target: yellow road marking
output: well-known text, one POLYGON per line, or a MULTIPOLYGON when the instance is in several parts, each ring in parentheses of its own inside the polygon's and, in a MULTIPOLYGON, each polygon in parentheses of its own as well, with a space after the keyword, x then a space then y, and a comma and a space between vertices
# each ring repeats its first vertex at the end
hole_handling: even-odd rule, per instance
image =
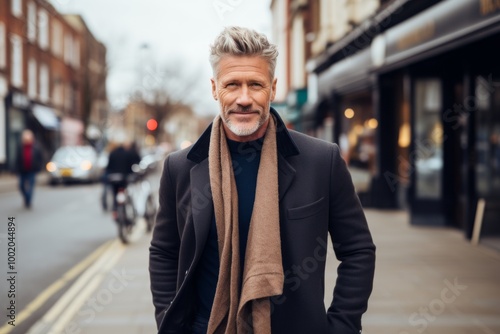
MULTIPOLYGON (((107 250, 112 244, 114 240, 110 240, 105 243, 79 263, 69 270, 63 276, 48 287, 41 293, 16 316, 16 327, 28 318, 41 307, 44 303, 65 286, 68 282, 72 280, 88 267, 93 262, 107 250)), ((5 323, 0 329, 0 334, 9 334, 15 327, 5 323)))
MULTIPOLYGON (((113 253, 105 257, 106 258, 102 265, 96 264, 96 270, 90 275, 91 281, 85 280, 85 284, 81 284, 81 288, 76 286, 75 282, 75 288, 78 292, 77 294, 73 294, 68 290, 67 294, 71 296, 69 304, 65 304, 58 308, 54 305, 54 312, 57 312, 57 317, 49 318, 49 323, 53 325, 46 334, 60 334, 65 332, 65 328, 74 317, 91 295, 99 286, 109 271, 119 260, 125 251, 125 246, 117 241, 117 243, 113 253)), ((93 268, 88 268, 86 272, 91 270, 93 268)))

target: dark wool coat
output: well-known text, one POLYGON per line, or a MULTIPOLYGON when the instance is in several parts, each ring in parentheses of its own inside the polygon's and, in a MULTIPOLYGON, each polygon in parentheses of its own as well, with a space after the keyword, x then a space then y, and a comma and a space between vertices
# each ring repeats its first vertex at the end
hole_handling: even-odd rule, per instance
MULTIPOLYGON (((277 118, 277 134, 279 177, 280 221, 283 267, 285 279, 283 295, 272 298, 272 334, 319 334, 323 333, 342 334, 361 333, 361 317, 367 308, 367 302, 372 289, 375 261, 375 249, 362 208, 354 189, 350 175, 336 145, 287 129, 274 109, 270 110, 277 118), (328 236, 332 238, 335 254, 340 262, 332 303, 326 310, 324 305, 325 287, 325 264, 328 236)), ((194 278, 197 266, 206 242, 213 214, 213 206, 210 189, 208 165, 208 151, 211 126, 192 147, 170 154, 165 161, 159 192, 160 206, 150 248, 150 267, 151 287, 159 333, 190 333, 190 325, 195 311, 194 278)))

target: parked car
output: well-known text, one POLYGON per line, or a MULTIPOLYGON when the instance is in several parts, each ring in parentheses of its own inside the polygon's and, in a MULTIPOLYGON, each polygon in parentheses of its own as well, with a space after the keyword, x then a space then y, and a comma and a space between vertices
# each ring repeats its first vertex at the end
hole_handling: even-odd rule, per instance
POLYGON ((64 146, 56 150, 51 160, 47 163, 46 168, 50 175, 50 183, 52 184, 74 182, 94 182, 99 180, 102 175, 103 171, 102 163, 100 163, 98 155, 92 146, 64 146))

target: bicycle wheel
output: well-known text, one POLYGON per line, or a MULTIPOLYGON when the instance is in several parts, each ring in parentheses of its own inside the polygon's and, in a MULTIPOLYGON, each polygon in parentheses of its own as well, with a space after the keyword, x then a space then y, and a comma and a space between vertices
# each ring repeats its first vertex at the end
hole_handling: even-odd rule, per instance
POLYGON ((118 235, 123 244, 128 244, 129 242, 130 230, 128 222, 127 224, 127 219, 126 206, 123 204, 117 207, 117 219, 118 235))

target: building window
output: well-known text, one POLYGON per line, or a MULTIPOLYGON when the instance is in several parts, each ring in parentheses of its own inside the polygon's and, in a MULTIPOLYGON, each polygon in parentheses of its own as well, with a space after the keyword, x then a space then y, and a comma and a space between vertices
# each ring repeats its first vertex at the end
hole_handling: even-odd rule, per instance
POLYGON ((45 64, 44 64, 40 66, 40 100, 45 103, 48 102, 49 98, 49 70, 47 65, 45 64))
POLYGON ((72 49, 73 49, 72 42, 73 42, 72 37, 70 34, 65 34, 64 41, 64 61, 66 64, 70 64, 71 63, 72 49))
POLYGON ((21 17, 22 15, 22 0, 11 0, 11 14, 17 17, 21 17))
POLYGON ((37 22, 36 15, 36 6, 34 2, 30 2, 28 3, 27 18, 27 34, 28 40, 33 43, 36 39, 36 26, 37 22))
POLYGON ((476 186, 479 197, 490 199, 500 198, 500 98, 500 79, 498 76, 494 77, 490 74, 476 77, 476 87, 474 99, 476 106, 474 111, 476 122, 476 157, 475 162, 476 186))
POLYGON ((52 48, 52 52, 55 56, 60 57, 63 55, 63 36, 62 27, 60 22, 55 20, 52 20, 52 42, 51 44, 52 48))
POLYGON ((69 111, 71 111, 72 103, 72 88, 70 84, 66 84, 65 86, 64 99, 64 108, 69 111))
POLYGON ((79 40, 74 40, 73 43, 73 49, 72 64, 74 68, 78 69, 80 65, 80 45, 78 41, 79 40))
POLYGON ((30 59, 28 65, 28 96, 33 99, 37 97, 37 64, 35 59, 30 59))
POLYGON ((53 96, 52 100, 55 105, 59 107, 63 106, 64 100, 63 94, 63 90, 64 84, 60 78, 56 78, 53 82, 52 88, 53 96))
POLYGON ((43 10, 39 10, 38 17, 38 40, 40 48, 45 50, 48 49, 49 45, 49 19, 47 11, 43 10))
POLYGON ((443 129, 441 117, 442 101, 442 88, 440 80, 436 78, 431 78, 427 79, 417 79, 415 82, 415 146, 419 154, 416 154, 415 163, 416 189, 416 197, 420 199, 437 199, 441 198, 442 190, 443 147, 443 129))
POLYGON ((14 87, 21 88, 23 85, 23 51, 22 38, 17 35, 12 35, 10 40, 11 42, 11 82, 14 87))
POLYGON ((358 193, 365 193, 370 191, 372 177, 376 175, 377 157, 376 143, 375 139, 377 135, 378 123, 374 113, 372 97, 371 91, 367 90, 343 96, 341 102, 341 132, 339 135, 339 144, 344 158, 349 166, 350 170, 355 176, 355 186, 358 193))
POLYGON ((5 26, 3 22, 0 22, 0 69, 5 68, 6 66, 6 49, 7 49, 6 45, 5 26))

